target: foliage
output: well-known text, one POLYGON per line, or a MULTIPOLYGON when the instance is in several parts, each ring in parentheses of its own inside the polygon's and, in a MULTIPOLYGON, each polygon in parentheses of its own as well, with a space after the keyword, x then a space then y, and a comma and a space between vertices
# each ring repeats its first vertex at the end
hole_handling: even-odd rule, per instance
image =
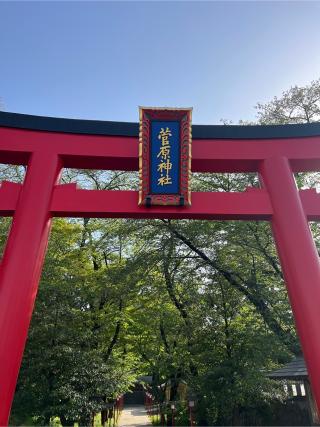
POLYGON ((274 97, 271 102, 264 104, 258 103, 256 107, 258 114, 258 120, 260 124, 282 124, 305 123, 315 122, 320 120, 320 78, 303 87, 294 86, 288 90, 283 92, 280 98, 274 97))

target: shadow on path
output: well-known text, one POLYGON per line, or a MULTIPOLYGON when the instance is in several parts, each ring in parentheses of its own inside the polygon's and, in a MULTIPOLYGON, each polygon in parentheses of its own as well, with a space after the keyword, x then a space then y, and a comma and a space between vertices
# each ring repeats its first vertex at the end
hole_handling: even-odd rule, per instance
POLYGON ((120 417, 119 423, 119 427, 133 427, 152 426, 151 422, 143 405, 131 405, 129 406, 125 406, 120 417))

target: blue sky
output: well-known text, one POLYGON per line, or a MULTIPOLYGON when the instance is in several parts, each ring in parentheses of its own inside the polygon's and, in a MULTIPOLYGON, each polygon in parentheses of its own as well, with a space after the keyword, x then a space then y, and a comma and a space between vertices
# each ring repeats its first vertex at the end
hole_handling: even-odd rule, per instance
POLYGON ((265 102, 293 85, 303 85, 320 77, 320 2, 213 2, 190 1, 142 2, 92 2, 8 2, 0 1, 0 95, 7 111, 51 116, 126 121, 138 121, 138 106, 161 106, 194 107, 193 122, 200 124, 217 124, 221 118, 237 121, 241 119, 253 119, 255 115, 254 105, 258 102, 265 102))

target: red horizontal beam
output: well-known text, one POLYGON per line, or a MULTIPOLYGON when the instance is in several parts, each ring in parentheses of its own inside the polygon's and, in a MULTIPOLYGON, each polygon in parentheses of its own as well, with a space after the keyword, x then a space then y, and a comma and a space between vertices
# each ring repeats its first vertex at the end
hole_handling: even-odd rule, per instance
POLYGON ((2 181, 0 188, 0 216, 13 216, 15 211, 19 196, 22 185, 20 184, 6 181, 2 181))
POLYGON ((156 206, 149 207, 143 206, 138 206, 138 192, 134 191, 116 191, 82 190, 77 189, 75 184, 57 186, 54 192, 51 210, 53 216, 75 217, 108 217, 146 219, 154 218, 181 219, 219 219, 223 220, 232 219, 239 219, 248 220, 252 219, 261 220, 266 220, 271 217, 272 212, 268 196, 265 190, 251 189, 241 193, 205 192, 192 192, 192 205, 188 207, 156 206))
MULTIPOLYGON (((154 206, 149 208, 142 206, 138 206, 138 191, 119 191, 85 190, 77 189, 76 184, 56 185, 51 206, 52 215, 59 217, 92 217, 145 218, 200 219, 231 220, 235 219, 244 220, 270 220, 272 215, 272 210, 267 192, 261 189, 250 188, 241 193, 233 192, 192 192, 192 206, 186 207, 154 206)), ((22 185, 15 183, 3 181, 0 188, 0 216, 13 216, 22 185)), ((320 195, 314 190, 300 190, 300 196, 309 221, 320 221, 320 195)))
POLYGON ((310 221, 320 221, 320 194, 318 193, 317 193, 316 189, 308 189, 306 190, 302 190, 299 192, 302 203, 308 219, 310 221))
POLYGON ((0 127, 0 162, 16 164, 27 164, 28 160, 29 154, 37 151, 47 153, 57 154, 62 158, 64 167, 77 168, 99 169, 122 170, 138 170, 138 139, 133 137, 106 136, 94 135, 84 135, 35 131, 0 127))
POLYGON ((276 156, 285 157, 289 159, 293 171, 313 171, 320 170, 320 137, 305 137, 307 138, 273 139, 239 140, 193 140, 192 156, 193 158, 192 169, 197 171, 199 167, 202 171, 218 172, 253 172, 259 170, 259 166, 264 159, 276 156))
MULTIPOLYGON (((27 164, 28 154, 34 151, 40 151, 56 153, 61 156, 65 167, 79 168, 121 170, 138 170, 138 138, 134 137, 68 134, 64 133, 26 130, 0 127, 0 162, 18 164, 27 164)), ((304 138, 243 140, 221 139, 212 139, 208 140, 194 139, 192 144, 192 171, 197 172, 249 172, 258 171, 261 160, 274 156, 283 156, 288 158, 294 171, 320 170, 320 137, 302 137, 304 138)))

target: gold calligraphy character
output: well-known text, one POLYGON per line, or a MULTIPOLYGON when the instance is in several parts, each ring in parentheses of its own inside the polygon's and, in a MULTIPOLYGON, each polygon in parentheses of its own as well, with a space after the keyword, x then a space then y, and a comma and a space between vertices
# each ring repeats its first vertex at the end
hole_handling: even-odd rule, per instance
POLYGON ((172 164, 168 158, 166 162, 163 161, 158 165, 158 169, 156 169, 162 173, 164 171, 168 172, 165 174, 168 175, 169 170, 173 169, 172 168, 172 164))
POLYGON ((172 184, 172 180, 171 177, 167 176, 161 176, 158 180, 158 185, 164 186, 162 185, 168 185, 172 184))
POLYGON ((157 156, 157 157, 161 157, 160 156, 165 160, 167 160, 168 157, 170 157, 170 145, 166 146, 160 146, 160 150, 157 156))
POLYGON ((169 146, 169 136, 172 136, 171 131, 167 126, 165 131, 164 127, 163 129, 162 127, 159 133, 158 138, 159 140, 160 138, 162 146, 169 146))

